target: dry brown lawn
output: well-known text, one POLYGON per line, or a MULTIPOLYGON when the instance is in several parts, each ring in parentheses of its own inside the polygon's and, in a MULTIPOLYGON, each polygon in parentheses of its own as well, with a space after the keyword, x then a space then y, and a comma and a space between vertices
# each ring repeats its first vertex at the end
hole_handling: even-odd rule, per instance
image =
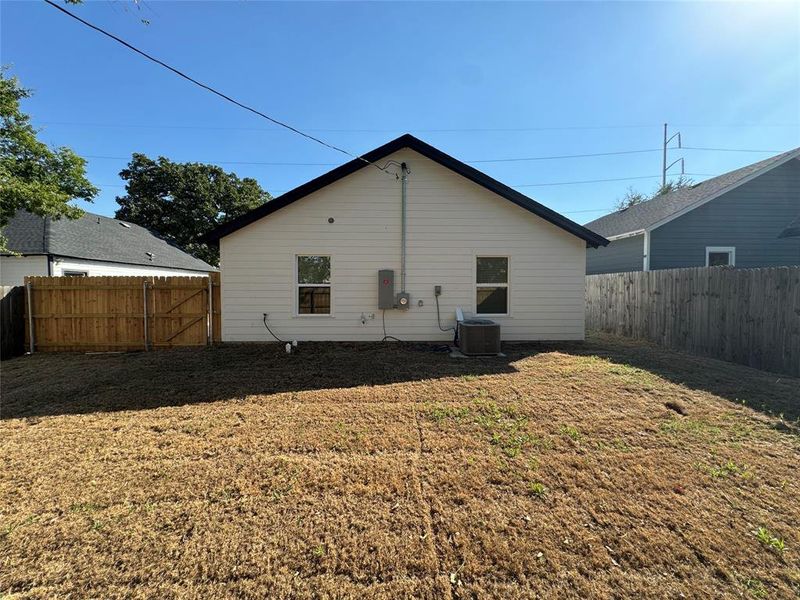
POLYGON ((594 337, 584 344, 508 345, 506 358, 456 360, 423 345, 304 344, 297 355, 287 356, 274 346, 233 346, 118 355, 38 355, 3 362, 0 450, 0 591, 2 598, 202 598, 231 597, 309 598, 752 597, 788 598, 800 596, 800 440, 798 422, 800 380, 606 337, 594 337))

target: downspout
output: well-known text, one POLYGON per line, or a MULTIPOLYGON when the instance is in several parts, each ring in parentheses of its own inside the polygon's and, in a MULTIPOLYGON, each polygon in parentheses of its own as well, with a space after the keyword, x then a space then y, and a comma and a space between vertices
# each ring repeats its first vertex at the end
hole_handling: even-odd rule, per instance
POLYGON ((406 257, 407 235, 407 192, 408 170, 406 163, 404 161, 401 165, 401 203, 402 207, 401 220, 401 292, 405 294, 406 288, 406 257))
POLYGON ((643 237, 643 271, 650 271, 650 230, 645 229, 643 237))

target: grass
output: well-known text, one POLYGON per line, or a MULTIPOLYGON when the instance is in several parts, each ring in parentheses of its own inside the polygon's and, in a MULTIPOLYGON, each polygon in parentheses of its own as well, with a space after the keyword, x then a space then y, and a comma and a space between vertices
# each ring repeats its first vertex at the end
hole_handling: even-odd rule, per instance
POLYGON ((597 337, 584 344, 507 345, 505 358, 454 360, 423 345, 301 344, 298 354, 288 356, 275 346, 235 346, 117 355, 36 355, 2 363, 0 382, 0 597, 279 597, 462 598, 485 597, 791 597, 800 593, 798 460, 800 447, 795 408, 800 381, 607 337, 597 337))
POLYGON ((762 545, 771 550, 782 554, 785 550, 785 543, 783 539, 774 535, 770 530, 762 526, 756 532, 756 536, 758 540, 762 545))
POLYGON ((539 482, 534 482, 529 485, 529 490, 531 494, 535 496, 540 498, 545 496, 547 492, 547 488, 543 483, 539 482))

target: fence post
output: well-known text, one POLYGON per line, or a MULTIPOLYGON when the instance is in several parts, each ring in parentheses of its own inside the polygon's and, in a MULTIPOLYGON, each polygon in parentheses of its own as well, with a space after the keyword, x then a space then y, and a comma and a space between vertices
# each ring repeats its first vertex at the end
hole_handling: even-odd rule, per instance
POLYGON ((213 280, 211 275, 209 272, 208 279, 208 317, 207 340, 207 345, 213 345, 213 280))
POLYGON ((147 282, 146 279, 143 283, 143 324, 144 346, 145 351, 148 351, 148 319, 147 288, 147 282))
POLYGON ((28 315, 29 339, 29 349, 30 355, 34 353, 35 346, 34 333, 34 317, 32 309, 32 287, 30 281, 26 281, 25 285, 26 287, 26 295, 28 315))

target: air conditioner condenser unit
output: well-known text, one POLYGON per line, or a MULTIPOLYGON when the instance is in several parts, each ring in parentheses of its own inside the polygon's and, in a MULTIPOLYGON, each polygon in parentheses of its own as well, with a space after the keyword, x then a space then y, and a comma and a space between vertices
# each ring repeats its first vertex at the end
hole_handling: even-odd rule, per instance
POLYGON ((458 332, 459 348, 462 353, 466 355, 495 355, 500 353, 501 349, 501 328, 499 323, 486 319, 468 319, 458 322, 458 332))

